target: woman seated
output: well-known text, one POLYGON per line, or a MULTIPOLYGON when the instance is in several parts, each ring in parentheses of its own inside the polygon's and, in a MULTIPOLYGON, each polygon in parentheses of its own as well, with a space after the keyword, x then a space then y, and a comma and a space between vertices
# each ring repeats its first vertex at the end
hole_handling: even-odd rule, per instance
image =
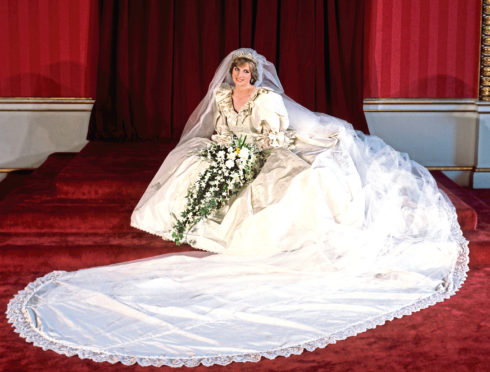
POLYGON ((322 347, 436 303, 454 294, 465 281, 469 250, 457 222, 456 211, 426 169, 376 138, 354 131, 350 124, 327 115, 312 112, 285 96, 273 65, 251 49, 240 49, 227 55, 215 74, 208 93, 190 117, 178 146, 168 155, 132 214, 131 225, 154 234, 219 255, 204 252, 166 255, 128 263, 69 272, 52 272, 30 284, 10 302, 7 315, 19 333, 35 345, 68 355, 127 364, 185 366, 224 364, 287 356, 322 347))
POLYGON ((194 184, 208 164, 198 153, 213 142, 220 144, 229 144, 233 138, 244 138, 248 142, 267 152, 267 160, 257 178, 210 218, 202 220, 184 234, 184 241, 197 248, 213 252, 246 255, 269 254, 308 246, 313 242, 317 244, 328 238, 326 234, 340 224, 359 228, 364 222, 365 202, 361 179, 354 163, 344 145, 338 143, 340 135, 346 130, 338 120, 331 118, 324 124, 314 124, 320 120, 310 113, 311 118, 300 112, 295 115, 306 116, 301 120, 312 120, 307 126, 317 125, 325 137, 310 138, 303 133, 302 123, 297 122, 298 133, 290 129, 289 115, 281 95, 282 90, 275 91, 274 86, 281 86, 273 69, 274 84, 268 84, 259 73, 260 58, 254 51, 245 49, 234 52, 225 80, 212 93, 209 104, 205 100, 201 105, 207 105, 201 120, 194 124, 190 118, 180 144, 167 159, 153 180, 133 213, 131 222, 133 226, 172 241, 173 227, 186 206, 186 195, 190 186, 194 184), (206 126, 212 126, 214 133, 208 138, 192 136, 192 132, 202 131, 206 126), (226 81, 231 77, 232 86, 226 81), (209 110, 213 114, 205 116, 209 110))

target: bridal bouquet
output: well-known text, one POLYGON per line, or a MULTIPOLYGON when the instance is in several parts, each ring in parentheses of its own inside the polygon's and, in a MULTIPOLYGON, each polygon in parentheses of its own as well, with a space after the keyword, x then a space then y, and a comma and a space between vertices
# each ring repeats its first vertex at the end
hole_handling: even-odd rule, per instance
POLYGON ((201 220, 207 218, 223 206, 247 184, 254 180, 265 162, 265 152, 254 145, 246 144, 246 138, 232 137, 230 144, 211 144, 205 149, 200 152, 200 156, 209 163, 208 167, 200 173, 196 182, 190 187, 186 196, 186 207, 173 227, 172 237, 178 246, 182 243, 185 233, 201 220))

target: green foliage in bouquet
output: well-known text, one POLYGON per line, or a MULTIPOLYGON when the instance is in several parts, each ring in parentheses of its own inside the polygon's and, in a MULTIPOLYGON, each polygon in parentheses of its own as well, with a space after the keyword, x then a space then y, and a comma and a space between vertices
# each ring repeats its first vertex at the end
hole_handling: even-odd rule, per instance
POLYGON ((185 241, 185 234, 196 224, 203 219, 207 218, 222 207, 247 184, 254 180, 264 164, 266 157, 266 153, 254 145, 246 144, 246 136, 242 138, 232 137, 230 144, 226 145, 212 143, 200 152, 200 156, 209 163, 208 167, 201 172, 196 182, 190 186, 186 196, 186 206, 180 217, 173 226, 172 237, 178 246, 185 241))

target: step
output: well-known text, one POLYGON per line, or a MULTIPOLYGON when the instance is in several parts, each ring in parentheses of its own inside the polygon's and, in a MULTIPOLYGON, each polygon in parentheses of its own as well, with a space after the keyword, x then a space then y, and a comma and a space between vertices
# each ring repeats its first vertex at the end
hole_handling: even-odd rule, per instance
POLYGON ((24 247, 4 245, 1 248, 2 259, 0 263, 0 272, 5 268, 10 270, 15 269, 19 271, 27 268, 31 271, 42 270, 50 271, 55 270, 74 270, 83 267, 89 267, 113 264, 119 262, 124 262, 158 256, 159 255, 178 252, 179 253, 191 250, 189 246, 178 246, 171 242, 167 242, 159 246, 138 247, 124 246, 110 244, 98 245, 79 245, 75 244, 55 245, 28 245, 24 247))
POLYGON ((0 232, 94 232, 127 232, 131 231, 130 222, 130 217, 136 201, 130 202, 125 205, 119 204, 105 200, 95 201, 90 200, 83 203, 75 203, 71 200, 58 200, 56 201, 48 200, 33 204, 25 203, 12 204, 3 210, 0 216, 0 232))
MULTIPOLYGON (((120 199, 51 199, 45 196, 35 202, 31 200, 18 200, 0 205, 0 232, 41 232, 45 231, 58 232, 76 232, 80 231, 93 232, 126 232, 130 231, 129 223, 131 214, 139 199, 124 198, 120 199)), ((455 199, 448 190, 445 190, 453 200, 458 212, 458 219, 463 231, 475 230, 476 224, 476 212, 457 198, 455 199)))
POLYGON ((137 229, 132 229, 127 232, 112 232, 110 233, 98 232, 6 232, 0 233, 0 251, 2 246, 14 246, 21 247, 34 245, 41 246, 71 245, 86 246, 104 245, 111 244, 109 245, 127 246, 135 248, 154 247, 158 248, 164 246, 169 243, 159 237, 137 229))
POLYGON ((472 195, 473 197, 478 199, 484 206, 483 210, 484 209, 490 209, 490 189, 473 189, 472 191, 472 195))
POLYGON ((457 214, 459 223, 462 231, 471 231, 476 229, 478 221, 478 216, 475 209, 474 209, 453 193, 452 191, 441 184, 438 184, 439 188, 447 195, 453 204, 456 209, 457 214))
POLYGON ((143 193, 169 152, 175 147, 175 143, 124 143, 120 144, 101 142, 90 142, 82 151, 56 179, 57 194, 61 197, 90 199, 95 198, 139 198, 143 193))
POLYGON ((472 231, 476 229, 478 222, 478 216, 476 210, 482 207, 481 203, 477 201, 477 199, 473 197, 470 190, 460 186, 450 179, 440 171, 431 171, 431 173, 437 182, 439 188, 449 197, 456 209, 458 217, 458 221, 463 231, 472 231))
POLYGON ((490 267, 490 235, 488 235, 480 240, 469 237, 470 241, 469 246, 469 264, 470 268, 477 269, 479 268, 490 267))
POLYGON ((77 153, 55 153, 48 156, 45 162, 38 168, 27 174, 9 174, 6 179, 0 182, 0 201, 8 199, 10 203, 13 200, 26 200, 30 198, 37 198, 38 195, 49 193, 53 195, 55 190, 53 179, 76 157, 77 153))
POLYGON ((475 190, 465 187, 460 186, 448 177, 441 171, 431 171, 431 173, 436 180, 439 186, 441 185, 449 189, 452 193, 474 209, 477 210, 488 208, 487 204, 475 195, 475 190))
POLYGON ((23 185, 32 173, 31 171, 25 172, 20 171, 18 172, 12 172, 7 175, 0 183, 0 202, 3 200, 22 185, 23 185))
POLYGON ((478 228, 474 231, 464 232, 465 238, 469 240, 470 260, 470 267, 475 268, 490 267, 490 208, 479 210, 479 221, 478 228))

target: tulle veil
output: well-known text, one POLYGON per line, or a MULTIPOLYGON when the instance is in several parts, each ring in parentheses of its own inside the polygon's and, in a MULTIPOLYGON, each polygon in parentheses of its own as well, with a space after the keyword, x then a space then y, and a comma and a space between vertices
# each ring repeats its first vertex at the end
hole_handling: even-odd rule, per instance
MULTIPOLYGON (((174 150, 169 154, 149 185, 155 185, 157 180, 162 181, 166 174, 170 174, 169 170, 174 168, 178 161, 181 146, 191 139, 198 137, 210 139, 215 129, 213 120, 216 113, 215 95, 217 90, 223 83, 234 85, 229 69, 234 58, 243 57, 251 59, 256 63, 259 76, 254 86, 270 90, 281 95, 288 113, 290 129, 294 130, 297 140, 313 145, 329 147, 336 144, 340 136, 348 132, 350 134, 347 138, 355 136, 356 132, 350 123, 324 113, 313 112, 286 95, 279 78, 274 64, 267 60, 264 56, 249 48, 240 48, 229 53, 222 61, 218 67, 209 85, 208 91, 189 117, 185 125, 178 144, 174 150)), ((148 192, 141 198, 136 207, 137 208, 146 202, 149 196, 148 192)), ((361 137, 363 132, 357 132, 361 137)))
POLYGON ((327 144, 332 142, 341 127, 353 131, 351 124, 337 118, 323 113, 312 112, 286 95, 283 88, 274 65, 262 55, 258 54, 255 50, 247 48, 241 48, 229 53, 219 65, 211 82, 207 93, 190 116, 185 125, 180 141, 182 143, 194 137, 210 138, 214 131, 213 118, 216 108, 214 103, 215 93, 222 83, 234 84, 229 69, 234 58, 243 57, 251 59, 256 63, 259 76, 254 86, 267 89, 281 95, 288 112, 290 129, 294 130, 301 139, 310 143, 327 144))

